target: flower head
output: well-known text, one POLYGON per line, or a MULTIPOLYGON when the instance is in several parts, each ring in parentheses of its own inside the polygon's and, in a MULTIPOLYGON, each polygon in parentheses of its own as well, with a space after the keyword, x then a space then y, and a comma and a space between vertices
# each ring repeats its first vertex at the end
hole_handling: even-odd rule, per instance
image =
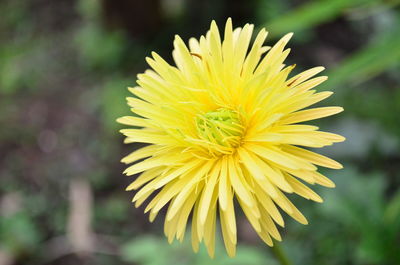
POLYGON ((228 18, 222 40, 216 24, 212 21, 210 30, 198 39, 189 39, 189 49, 179 36, 175 36, 173 55, 176 66, 172 66, 155 53, 147 61, 152 69, 138 75, 138 86, 128 89, 136 96, 127 98, 135 116, 121 117, 117 122, 136 127, 120 130, 126 136, 125 143, 139 142, 150 144, 135 151, 121 160, 125 163, 137 162, 124 171, 129 176, 141 173, 126 190, 138 190, 133 199, 137 207, 154 194, 144 211, 150 213, 150 221, 154 220, 159 211, 168 204, 164 230, 170 242, 175 238, 183 240, 188 220, 191 213, 192 239, 193 250, 197 251, 200 242, 204 241, 210 255, 214 255, 215 236, 218 216, 227 252, 230 256, 234 256, 237 236, 234 201, 236 200, 254 229, 265 243, 272 246, 272 239, 282 240, 276 225, 284 227, 281 209, 300 223, 307 224, 307 220, 284 194, 295 193, 307 199, 322 202, 321 198, 304 183, 334 187, 334 183, 317 171, 317 166, 339 169, 343 167, 338 162, 303 148, 305 147, 321 147, 343 141, 344 137, 331 133, 319 131, 318 127, 299 123, 332 115, 342 111, 342 107, 323 107, 304 109, 330 96, 333 92, 316 92, 313 88, 328 78, 324 77, 313 77, 325 68, 321 67, 313 68, 290 78, 288 76, 295 66, 283 64, 290 50, 284 48, 293 34, 287 34, 272 47, 263 46, 268 33, 262 28, 249 49, 253 25, 246 24, 243 28, 232 29, 232 22, 228 18))

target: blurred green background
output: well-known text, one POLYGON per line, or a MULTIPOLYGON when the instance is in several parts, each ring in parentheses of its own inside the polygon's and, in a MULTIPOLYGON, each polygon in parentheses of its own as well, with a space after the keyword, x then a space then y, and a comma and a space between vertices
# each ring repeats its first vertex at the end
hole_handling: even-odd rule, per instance
POLYGON ((371 265, 400 264, 400 1, 396 0, 175 0, 1 0, 0 5, 0 265, 23 264, 35 265, 54 264, 123 264, 156 265, 190 264, 277 265, 270 250, 258 239, 242 216, 238 215, 239 243, 237 258, 228 259, 220 241, 215 260, 210 260, 203 249, 196 255, 191 252, 190 242, 168 244, 162 233, 162 217, 150 224, 142 209, 135 209, 130 202, 132 194, 123 191, 131 180, 121 174, 123 167, 119 162, 120 158, 139 145, 124 146, 114 119, 129 112, 125 103, 126 87, 134 85, 136 74, 146 69, 145 59, 154 49, 171 62, 173 34, 179 34, 186 40, 191 36, 198 37, 206 32, 212 18, 222 27, 227 17, 232 17, 235 27, 254 22, 257 28, 266 27, 270 34, 268 44, 272 44, 285 33, 294 31, 288 63, 297 63, 297 72, 313 66, 325 65, 330 79, 319 89, 335 91, 334 96, 322 105, 334 104, 344 106, 346 112, 318 123, 322 129, 339 133, 347 137, 347 141, 321 151, 345 164, 341 171, 323 171, 337 183, 337 189, 316 188, 326 202, 319 204, 291 197, 308 218, 311 225, 304 226, 287 219, 287 226, 283 231, 282 247, 294 264, 314 265, 349 264, 371 265))

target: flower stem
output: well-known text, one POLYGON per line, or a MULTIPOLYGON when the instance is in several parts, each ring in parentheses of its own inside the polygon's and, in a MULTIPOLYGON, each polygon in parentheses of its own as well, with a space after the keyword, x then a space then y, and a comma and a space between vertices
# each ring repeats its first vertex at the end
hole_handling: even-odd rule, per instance
POLYGON ((274 255, 281 265, 291 265, 291 263, 286 255, 278 242, 274 241, 274 246, 271 248, 274 255))

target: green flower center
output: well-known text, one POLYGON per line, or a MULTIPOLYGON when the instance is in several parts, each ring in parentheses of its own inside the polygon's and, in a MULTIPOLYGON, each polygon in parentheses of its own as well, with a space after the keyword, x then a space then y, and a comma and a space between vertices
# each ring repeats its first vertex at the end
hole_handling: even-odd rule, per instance
POLYGON ((227 147, 237 147, 240 143, 241 137, 243 133, 243 128, 241 125, 240 118, 237 112, 225 108, 221 108, 216 110, 208 112, 202 115, 198 115, 196 118, 196 125, 199 136, 203 139, 215 144, 227 147))

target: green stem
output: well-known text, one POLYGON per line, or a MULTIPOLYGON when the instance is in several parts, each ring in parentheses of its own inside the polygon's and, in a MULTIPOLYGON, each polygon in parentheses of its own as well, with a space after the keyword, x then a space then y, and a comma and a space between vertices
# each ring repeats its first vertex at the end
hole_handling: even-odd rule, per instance
POLYGON ((281 265, 291 265, 291 263, 278 242, 274 241, 274 246, 272 247, 272 251, 274 255, 281 265))

